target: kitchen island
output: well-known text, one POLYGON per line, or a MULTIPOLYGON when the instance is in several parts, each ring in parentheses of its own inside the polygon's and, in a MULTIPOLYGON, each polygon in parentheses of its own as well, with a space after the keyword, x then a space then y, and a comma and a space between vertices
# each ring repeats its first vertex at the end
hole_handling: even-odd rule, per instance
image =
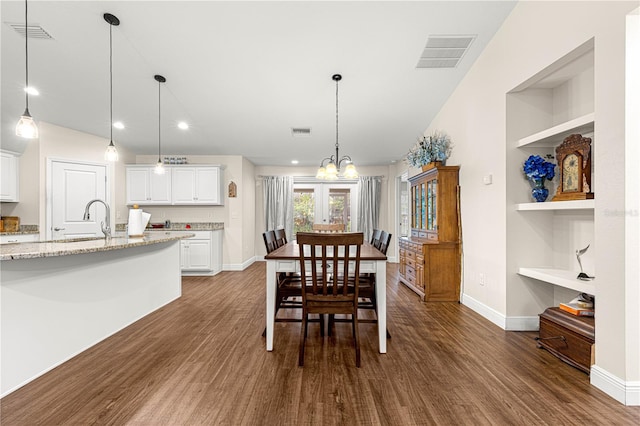
POLYGON ((194 236, 188 233, 152 232, 141 238, 128 238, 124 235, 116 236, 108 241, 104 239, 86 239, 0 245, 1 275, 0 299, 1 307, 1 370, 0 397, 11 392, 134 322, 181 296, 180 251, 179 240, 194 236))

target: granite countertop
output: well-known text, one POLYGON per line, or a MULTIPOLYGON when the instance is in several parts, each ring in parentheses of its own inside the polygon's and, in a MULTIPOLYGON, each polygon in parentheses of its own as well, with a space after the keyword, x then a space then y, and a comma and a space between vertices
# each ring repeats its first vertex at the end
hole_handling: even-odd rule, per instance
POLYGON ((8 260, 27 259, 60 256, 99 252, 155 244, 193 237, 195 235, 190 233, 165 231, 161 233, 159 232, 145 233, 143 237, 133 238, 128 238, 126 234, 116 233, 110 241, 106 241, 104 238, 91 238, 21 243, 6 244, 0 245, 0 260, 4 261, 8 260))
MULTIPOLYGON (((156 228, 147 227, 145 231, 205 231, 224 230, 224 222, 172 222, 170 227, 156 228), (190 228, 187 228, 187 225, 190 225, 190 228)), ((116 224, 116 231, 126 232, 126 224, 116 224)))

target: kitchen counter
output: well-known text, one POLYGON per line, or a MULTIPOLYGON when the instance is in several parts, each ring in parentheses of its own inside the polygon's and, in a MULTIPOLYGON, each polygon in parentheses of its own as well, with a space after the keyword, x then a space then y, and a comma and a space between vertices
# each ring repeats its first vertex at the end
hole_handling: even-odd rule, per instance
POLYGON ((128 238, 126 234, 121 234, 117 233, 109 242, 102 238, 90 238, 36 242, 28 243, 5 244, 0 246, 0 260, 5 261, 10 260, 39 258, 72 255, 107 251, 167 242, 187 238, 193 237, 194 234, 179 232, 174 232, 161 230, 165 232, 145 232, 144 237, 132 238, 128 238))
POLYGON ((39 234, 38 226, 36 225, 20 225, 20 229, 17 231, 0 231, 0 235, 22 235, 39 234))
MULTIPOLYGON (((170 227, 156 228, 147 227, 146 231, 207 231, 224 230, 224 222, 172 222, 170 227), (188 224, 191 228, 186 228, 188 224)), ((116 231, 126 232, 126 224, 116 224, 116 231)))
POLYGON ((2 274, 0 285, 0 318, 2 336, 0 374, 0 397, 4 396, 68 360, 106 338, 181 296, 181 273, 180 240, 194 235, 187 232, 167 232, 147 232, 143 238, 127 238, 124 234, 115 236, 110 242, 100 239, 5 244, 0 247, 2 274))

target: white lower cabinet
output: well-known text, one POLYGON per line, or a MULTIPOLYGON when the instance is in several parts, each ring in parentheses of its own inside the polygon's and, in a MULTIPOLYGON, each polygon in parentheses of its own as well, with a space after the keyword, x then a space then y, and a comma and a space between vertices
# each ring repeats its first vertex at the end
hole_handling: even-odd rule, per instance
POLYGON ((181 264, 181 270, 183 275, 214 275, 221 271, 222 248, 220 235, 222 231, 186 231, 196 235, 191 238, 181 240, 180 252, 181 264))

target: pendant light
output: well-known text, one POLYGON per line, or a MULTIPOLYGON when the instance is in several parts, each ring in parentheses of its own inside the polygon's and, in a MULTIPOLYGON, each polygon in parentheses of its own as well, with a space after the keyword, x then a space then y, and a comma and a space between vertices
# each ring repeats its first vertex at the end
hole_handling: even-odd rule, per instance
POLYGON ((105 13, 103 16, 105 20, 109 25, 109 68, 110 90, 110 120, 109 124, 110 130, 110 142, 105 152, 105 160, 113 162, 118 161, 118 153, 113 141, 113 77, 112 54, 112 27, 120 25, 120 20, 115 16, 109 13, 105 13))
POLYGON ((166 82, 166 78, 160 75, 155 75, 154 78, 158 83, 158 161, 154 170, 154 173, 161 175, 165 173, 165 169, 161 157, 161 87, 160 89, 161 84, 166 82))
POLYGON ((30 90, 28 78, 28 40, 29 36, 28 17, 28 1, 25 0, 25 108, 24 112, 16 126, 16 135, 24 138, 31 139, 38 138, 38 128, 29 111, 29 90, 30 90))
POLYGON ((342 77, 340 74, 335 74, 331 77, 336 83, 336 131, 335 154, 323 159, 316 175, 316 179, 331 180, 336 180, 341 169, 342 163, 346 164, 343 176, 347 179, 356 179, 358 175, 356 168, 352 161, 351 157, 347 156, 340 157, 339 154, 338 110, 338 84, 342 77), (325 161, 328 161, 325 167, 325 161))

